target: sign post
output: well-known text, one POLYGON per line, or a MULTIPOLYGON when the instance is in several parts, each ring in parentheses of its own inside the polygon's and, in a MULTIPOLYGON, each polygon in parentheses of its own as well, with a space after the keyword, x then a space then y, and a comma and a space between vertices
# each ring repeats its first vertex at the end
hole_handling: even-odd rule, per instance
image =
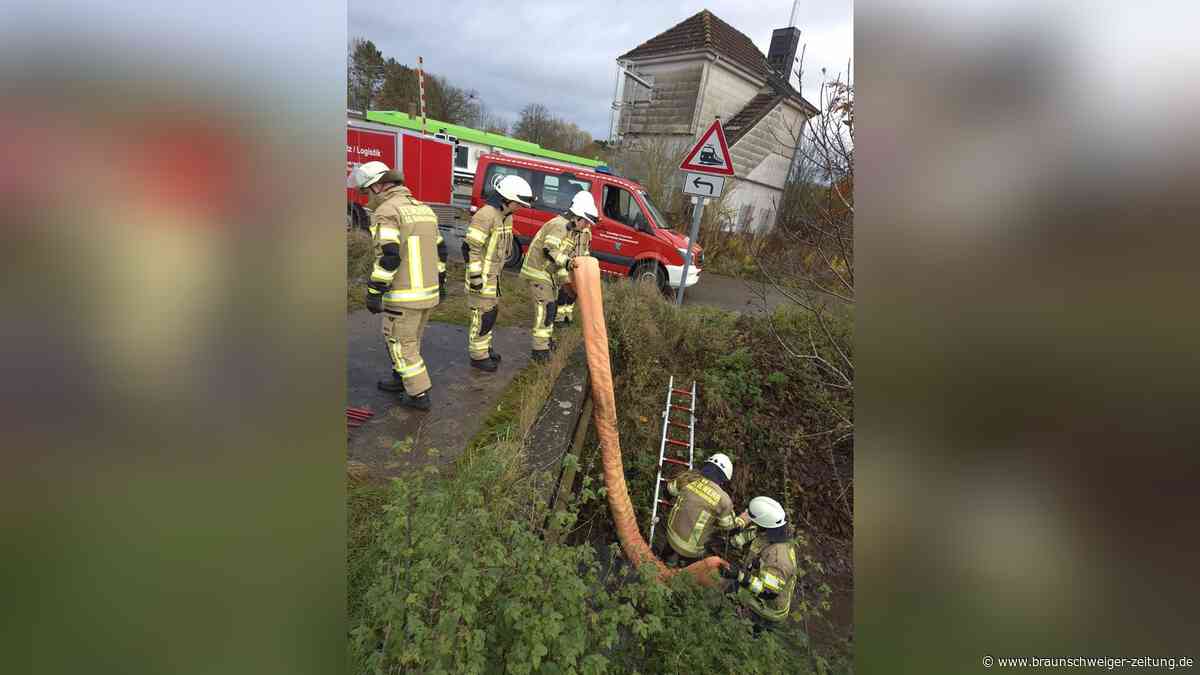
POLYGON ((733 166, 722 126, 718 117, 700 137, 685 157, 679 168, 684 172, 683 192, 692 196, 693 210, 693 219, 684 255, 684 264, 676 297, 676 305, 681 305, 689 273, 693 263, 692 247, 698 236, 703 209, 709 198, 718 198, 722 193, 726 176, 734 176, 733 166))

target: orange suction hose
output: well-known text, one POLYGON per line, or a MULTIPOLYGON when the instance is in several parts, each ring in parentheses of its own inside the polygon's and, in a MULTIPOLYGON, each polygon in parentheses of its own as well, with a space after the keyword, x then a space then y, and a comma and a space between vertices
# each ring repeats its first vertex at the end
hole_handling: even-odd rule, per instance
MULTIPOLYGON (((669 569, 651 550, 639 530, 626 485, 617 427, 617 419, 599 268, 596 258, 581 256, 574 259, 573 278, 590 375, 593 401, 593 421, 600 441, 603 473, 609 507, 624 556, 637 567, 648 562, 656 564, 660 579, 665 580, 680 570, 669 569)), ((715 586, 719 583, 716 573, 723 563, 720 557, 710 556, 683 569, 704 585, 715 586)))

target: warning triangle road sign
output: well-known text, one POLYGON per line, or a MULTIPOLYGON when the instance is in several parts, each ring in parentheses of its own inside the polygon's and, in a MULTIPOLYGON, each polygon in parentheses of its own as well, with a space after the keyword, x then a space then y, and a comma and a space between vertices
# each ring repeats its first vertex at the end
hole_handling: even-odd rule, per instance
POLYGON ((687 154, 680 167, 681 170, 728 176, 734 176, 733 166, 725 136, 720 120, 716 119, 700 137, 698 141, 687 154))

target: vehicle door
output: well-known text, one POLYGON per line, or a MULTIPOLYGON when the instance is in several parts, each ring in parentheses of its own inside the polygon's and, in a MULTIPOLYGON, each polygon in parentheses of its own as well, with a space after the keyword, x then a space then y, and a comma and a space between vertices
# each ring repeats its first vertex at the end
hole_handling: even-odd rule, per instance
POLYGON ((640 248, 641 230, 648 227, 648 218, 630 191, 613 184, 603 183, 599 203, 600 218, 593 232, 591 248, 594 255, 599 261, 601 270, 612 274, 627 275, 640 248))

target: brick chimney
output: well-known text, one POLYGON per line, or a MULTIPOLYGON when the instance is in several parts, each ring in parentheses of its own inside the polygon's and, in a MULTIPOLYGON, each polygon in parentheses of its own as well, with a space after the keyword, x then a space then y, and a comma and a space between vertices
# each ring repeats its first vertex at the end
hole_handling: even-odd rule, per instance
POLYGON ((796 64, 795 60, 800 42, 801 30, 793 26, 773 30, 767 58, 769 68, 787 81, 789 81, 796 64))

